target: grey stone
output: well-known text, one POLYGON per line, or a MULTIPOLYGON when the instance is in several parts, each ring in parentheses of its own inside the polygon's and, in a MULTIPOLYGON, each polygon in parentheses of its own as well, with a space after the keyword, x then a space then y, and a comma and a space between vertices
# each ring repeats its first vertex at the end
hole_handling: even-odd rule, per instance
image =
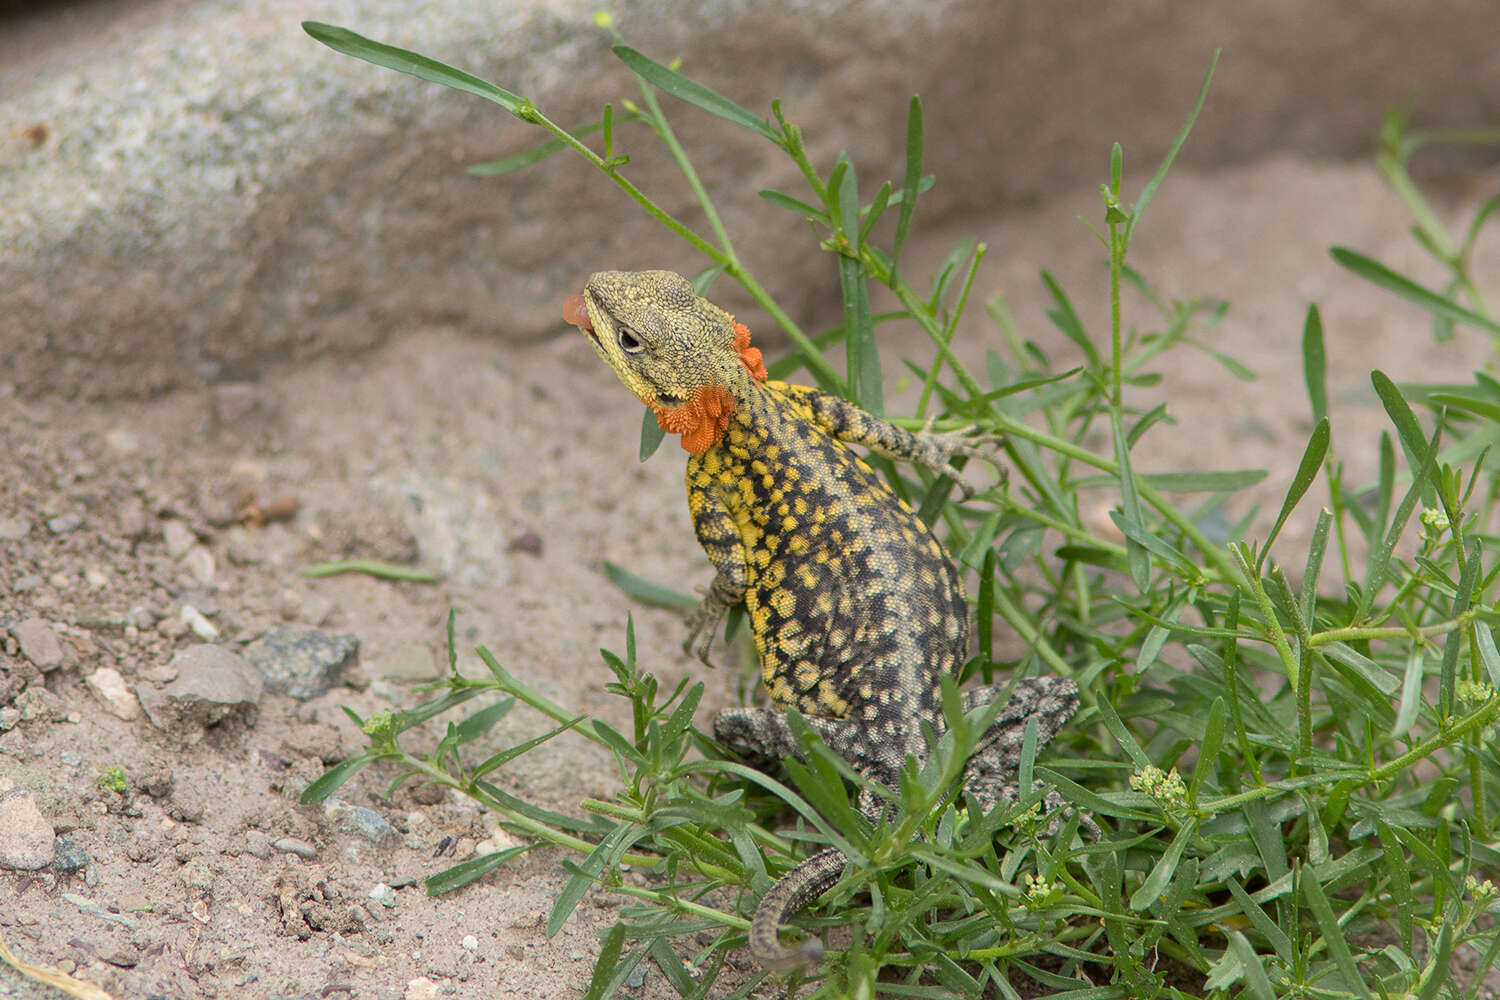
MULTIPOLYGON (((123 30, 98 30, 110 6, 34 5, 36 23, 78 18, 53 47, 31 45, 36 32, 8 30, 0 45, 0 120, 29 123, 44 107, 50 134, 34 144, 11 140, 0 155, 0 247, 0 348, 19 392, 85 395, 149 394, 193 381, 251 378, 264 359, 366 349, 390 315, 451 317, 459 326, 521 338, 557 328, 557 290, 605 261, 664 259, 670 239, 603 181, 565 158, 501 180, 468 178, 459 167, 542 139, 491 104, 334 54, 296 31, 297 7, 261 0, 144 6, 123 30), (430 233, 461 231, 471 239, 433 240, 430 233)), ((1214 81, 1213 108, 1199 119, 1181 162, 1196 170, 1261 154, 1365 156, 1384 110, 1415 94, 1446 123, 1489 120, 1500 103, 1500 75, 1491 68, 1498 15, 1493 0, 1378 5, 1351 18, 1343 7, 1254 0, 1088 7, 1086 16, 1060 16, 1050 4, 1003 4, 979 0, 770 0, 754 4, 669 1, 621 9, 617 24, 636 48, 662 61, 683 54, 688 72, 758 114, 783 96, 822 164, 845 145, 867 178, 899 178, 907 97, 920 92, 926 109, 927 167, 942 180, 930 199, 934 218, 1000 208, 1097 177, 1104 155, 1099 138, 1126 130, 1134 163, 1154 164, 1172 139, 1215 45, 1229 53, 1214 81)), ((560 122, 582 122, 634 90, 585 4, 346 0, 324 16, 376 39, 411 45, 524 94, 560 122)), ((672 105, 674 121, 711 137, 699 166, 746 259, 772 259, 793 223, 755 198, 755 187, 794 189, 795 169, 760 138, 672 105)), ((781 260, 775 292, 783 301, 807 297, 827 275, 810 240, 802 258, 781 260)), ((640 156, 629 166, 632 181, 679 207, 681 183, 666 156, 640 156)), ((632 134, 621 139, 631 154, 650 144, 632 134)))
POLYGON ((291 853, 305 860, 311 860, 317 857, 317 849, 311 844, 301 839, 289 837, 282 837, 273 842, 272 847, 277 851, 283 853, 291 853))
POLYGON ((14 728, 20 723, 22 715, 21 711, 14 707, 6 707, 0 708, 0 732, 7 732, 14 728))
POLYGON ((132 721, 140 716, 140 705, 134 693, 127 687, 121 674, 112 668, 102 667, 85 677, 85 685, 109 713, 125 721, 132 721))
POLYGON ((64 652, 59 639, 50 622, 45 619, 33 617, 11 626, 9 632, 19 642, 22 655, 43 672, 54 670, 64 664, 64 652))
POLYGON ((186 524, 179 520, 166 521, 163 527, 163 540, 169 555, 175 559, 180 558, 186 554, 197 542, 196 536, 186 524))
POLYGON ((20 713, 19 720, 23 722, 48 721, 62 721, 65 717, 60 698, 39 683, 32 683, 18 694, 14 701, 14 706, 20 713))
POLYGON ((48 519, 47 526, 50 532, 55 535, 61 535, 76 530, 83 525, 83 517, 79 514, 72 512, 60 515, 48 519))
POLYGON ((341 825, 352 832, 356 833, 372 843, 379 844, 395 839, 399 836, 395 828, 378 813, 366 807, 354 807, 345 813, 341 825))
POLYGON ((245 836, 246 852, 255 857, 265 860, 269 859, 274 853, 271 838, 261 830, 248 830, 245 836))
POLYGON ((244 656, 260 672, 268 691, 287 694, 299 700, 308 700, 326 692, 341 681, 344 673, 357 659, 359 640, 355 635, 331 633, 305 626, 276 626, 245 648, 244 656))
POLYGON ((53 870, 60 874, 69 874, 86 869, 91 861, 89 854, 81 847, 75 844, 69 836, 57 836, 53 847, 55 854, 52 864, 53 870))
POLYGON ((149 684, 137 684, 136 694, 148 718, 157 728, 190 742, 200 740, 204 730, 235 716, 252 725, 264 687, 260 675, 239 655, 217 645, 202 644, 187 647, 175 654, 168 666, 176 672, 176 678, 160 690, 149 684))
POLYGON ((0 540, 7 541, 17 541, 25 538, 30 531, 30 523, 26 518, 19 516, 13 516, 8 518, 0 519, 0 540))
POLYGON ((34 799, 28 794, 16 794, 0 801, 0 868, 30 871, 39 870, 53 864, 55 836, 53 828, 43 815, 34 799))

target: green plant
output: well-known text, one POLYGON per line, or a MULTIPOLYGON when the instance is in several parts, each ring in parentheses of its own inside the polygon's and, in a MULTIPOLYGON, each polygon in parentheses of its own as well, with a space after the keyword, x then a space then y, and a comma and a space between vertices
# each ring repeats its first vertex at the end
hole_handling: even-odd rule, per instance
MULTIPOLYGON (((642 100, 583 129, 563 130, 526 99, 441 63, 328 25, 306 24, 313 37, 342 52, 483 97, 550 134, 547 144, 475 170, 496 175, 571 149, 709 259, 699 289, 722 275, 740 283, 790 338, 795 350, 771 367, 778 378, 802 367, 823 386, 880 413, 884 373, 874 331, 883 322, 913 322, 932 342, 930 359, 903 362, 923 391, 905 426, 973 427, 1005 435, 1012 486, 956 506, 941 481, 880 467, 977 576, 977 653, 964 676, 993 672, 996 623, 1017 633, 1029 651, 1013 669, 1073 675, 1085 691, 1086 707, 1058 740, 1067 762, 1023 761, 1022 788, 1038 778, 1107 828, 1100 842, 1078 839, 1076 820, 1049 837, 1030 816, 1041 791, 983 815, 953 785, 979 720, 958 717, 925 765, 903 776, 898 816, 872 830, 850 804, 846 767, 808 734, 808 761, 785 766, 790 785, 729 759, 693 726, 703 685, 681 685, 665 697, 639 663, 629 626, 624 657, 602 654, 633 720, 628 734, 549 702, 480 649, 487 676, 462 675, 449 621, 450 674, 429 703, 359 722, 371 741, 367 753, 329 769, 302 797, 313 802, 372 762, 459 789, 492 807, 513 832, 576 852, 546 930, 553 934, 592 885, 629 898, 602 944, 589 997, 610 996, 648 955, 683 996, 746 995, 765 978, 726 968, 756 896, 809 845, 838 844, 854 862, 827 901, 836 918, 804 914, 806 928, 854 923, 852 940, 812 974, 811 995, 1018 996, 1015 976, 1074 997, 1473 997, 1500 953, 1493 927, 1498 760, 1488 734, 1500 713, 1490 524, 1497 492, 1478 452, 1457 463, 1439 449, 1452 417, 1426 431, 1389 377, 1371 376, 1397 434, 1381 436, 1381 476, 1368 490, 1349 487, 1332 457, 1320 315, 1309 309, 1302 346, 1314 429, 1270 533, 1251 541, 1248 519, 1224 531, 1209 517, 1266 474, 1257 470, 1142 474, 1131 453, 1146 433, 1165 433, 1166 405, 1128 406, 1125 387, 1145 398, 1166 351, 1208 349, 1235 378, 1249 373, 1207 343, 1224 309, 1164 300, 1126 263, 1130 241, 1188 128, 1134 201, 1125 198, 1121 147, 1113 147, 1097 238, 1109 254, 1110 329, 1090 332, 1049 274, 1050 320, 1082 356, 1082 365, 1060 372, 997 299, 985 304, 999 331, 981 374, 970 371, 950 349, 985 249, 964 242, 920 289, 899 264, 924 179, 922 104, 910 102, 904 178, 861 201, 854 164, 842 155, 822 173, 777 104, 769 121, 620 43, 614 52, 638 80, 642 100), (759 196, 811 223, 839 273, 846 309, 841 328, 810 337, 769 297, 743 263, 662 108, 667 93, 765 139, 791 158, 809 187, 808 200, 769 190, 759 196), (613 752, 623 787, 614 801, 585 800, 582 819, 545 810, 506 793, 489 779, 507 761, 569 728, 613 752), (672 152, 713 233, 705 237, 667 213, 625 177, 615 127, 627 118, 646 127, 672 152), (1289 517, 1321 478, 1331 490, 1295 582, 1269 552, 1289 517), (463 755, 519 702, 556 722, 554 730, 468 765, 463 755), (480 694, 505 698, 448 726, 432 752, 417 755, 400 745, 408 730, 480 694), (1081 514, 1107 496, 1118 536, 1105 535, 1081 514), (874 281, 893 292, 900 310, 874 316, 866 289, 874 281), (1323 565, 1332 537, 1339 539, 1338 581, 1323 565), (1461 948, 1472 958, 1467 984, 1452 974, 1461 948), (772 832, 789 809, 800 825, 788 835, 772 832), (1111 446, 1101 454, 1084 444, 1102 430, 1111 446), (842 370, 824 355, 842 344, 842 370)), ((434 875, 429 891, 452 890, 530 847, 526 844, 434 875)), ((640 598, 674 605, 684 598, 612 567, 611 577, 640 598)))
POLYGON ((129 785, 127 775, 123 768, 117 765, 109 765, 103 769, 96 780, 96 788, 102 792, 112 792, 123 795, 128 789, 129 785))

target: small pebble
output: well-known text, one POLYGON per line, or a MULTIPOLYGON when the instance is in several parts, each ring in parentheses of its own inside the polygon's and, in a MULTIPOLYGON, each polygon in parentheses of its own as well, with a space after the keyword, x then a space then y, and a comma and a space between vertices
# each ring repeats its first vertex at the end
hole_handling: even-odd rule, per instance
POLYGON ((461 940, 461 946, 467 951, 472 952, 477 952, 479 945, 477 937, 471 934, 467 934, 461 940))
POLYGON ((293 854, 305 860, 311 860, 317 857, 317 849, 307 842, 297 838, 285 837, 273 842, 272 846, 277 852, 293 854))
POLYGON ((74 843, 69 836, 57 836, 54 846, 55 850, 55 856, 52 867, 54 871, 60 874, 68 874, 84 870, 90 862, 90 857, 86 851, 74 843))
POLYGON ((26 537, 30 531, 30 524, 25 518, 18 516, 0 519, 0 540, 7 541, 17 541, 26 537))
POLYGON ((9 632, 18 642, 23 656, 39 669, 46 672, 62 666, 64 659, 63 650, 57 634, 46 619, 34 617, 10 626, 9 632))
POLYGON ((175 559, 180 558, 188 552, 197 542, 196 537, 190 528, 182 522, 177 520, 167 521, 163 528, 163 539, 169 555, 175 559))
POLYGON ((205 641, 211 641, 219 636, 219 629, 201 612, 191 604, 182 606, 179 617, 183 624, 205 641))
POLYGON ((632 990, 638 990, 644 985, 646 977, 646 969, 640 965, 636 965, 627 976, 625 983, 626 988, 632 990))
POLYGON ((369 898, 386 907, 395 907, 397 900, 397 894, 392 887, 384 883, 377 883, 369 893, 369 898))
POLYGON ((251 830, 246 833, 246 851, 253 856, 266 860, 274 854, 271 838, 263 832, 258 830, 251 830))
POLYGON ((58 761, 65 766, 71 768, 75 769, 81 765, 82 761, 81 757, 77 751, 70 749, 63 749, 58 754, 58 761))
POLYGON ((21 720, 22 713, 17 709, 13 707, 0 708, 0 732, 6 732, 14 728, 21 720))
POLYGON ((348 826, 372 843, 378 843, 397 836, 395 829, 378 813, 366 807, 358 807, 350 810, 347 816, 348 826))
POLYGON ((85 677, 85 686, 101 703, 109 713, 125 721, 130 721, 140 716, 141 712, 139 703, 134 693, 128 689, 121 674, 112 668, 102 667, 85 677))
POLYGON ((49 531, 56 536, 78 529, 83 523, 82 515, 75 513, 68 513, 48 519, 47 524, 49 531))
POLYGON ((105 572, 99 567, 90 567, 85 570, 84 576, 85 581, 89 586, 95 589, 101 589, 109 585, 109 578, 105 572))
POLYGON ((14 593, 26 593, 40 588, 44 582, 40 575, 33 573, 27 573, 16 577, 12 583, 11 588, 14 593))
POLYGON ((182 562, 192 576, 197 582, 206 586, 212 583, 216 574, 216 564, 213 554, 205 547, 201 545, 195 545, 182 557, 182 562))

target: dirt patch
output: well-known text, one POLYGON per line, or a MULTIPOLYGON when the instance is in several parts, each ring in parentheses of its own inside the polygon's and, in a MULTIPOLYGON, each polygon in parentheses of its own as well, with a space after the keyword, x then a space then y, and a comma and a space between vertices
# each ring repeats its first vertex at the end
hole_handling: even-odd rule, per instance
MULTIPOLYGON (((388 775, 371 771, 342 789, 340 805, 310 809, 293 801, 304 784, 363 742, 339 705, 364 715, 417 700, 409 685, 439 671, 443 616, 456 608, 461 648, 485 643, 507 667, 560 702, 625 725, 595 649, 622 649, 625 615, 634 614, 642 660, 670 686, 686 675, 709 681, 708 710, 733 701, 738 678, 683 658, 679 617, 633 605, 600 575, 604 559, 685 590, 710 578, 683 505, 680 455, 669 446, 648 464, 635 461, 640 410, 574 334, 523 347, 478 341, 435 327, 403 332, 367 359, 274 372, 258 383, 99 406, 0 397, 0 797, 30 797, 56 835, 50 864, 0 875, 0 932, 30 960, 58 966, 125 996, 423 995, 557 997, 581 992, 616 901, 591 897, 552 941, 541 930, 562 876, 554 855, 539 851, 448 898, 426 899, 419 881, 497 838, 491 818, 464 801, 377 797, 388 775), (325 693, 234 695, 253 704, 172 733, 124 713, 179 684, 183 651, 210 642, 236 654, 281 625, 355 637, 359 656, 325 693), (438 585, 297 576, 299 566, 339 556, 411 561, 444 575, 438 585)), ((1489 350, 1476 336, 1435 352, 1420 317, 1325 268, 1329 241, 1397 253, 1406 223, 1366 169, 1278 161, 1226 174, 1169 181, 1138 265, 1163 274, 1169 293, 1221 295, 1236 303, 1214 346, 1245 357, 1264 377, 1254 384, 1229 381, 1214 362, 1180 366, 1159 391, 1184 421, 1147 438, 1154 469, 1271 465, 1273 475, 1256 499, 1274 509, 1306 437, 1298 352, 1302 310, 1318 297, 1329 325, 1337 428, 1351 426, 1349 455, 1365 462, 1379 405, 1359 387, 1377 364, 1401 380, 1462 379, 1489 350)), ((1097 322, 1103 284, 1096 248, 1070 218, 1092 209, 1080 196, 972 228, 996 231, 987 283, 1009 289, 1016 314, 1045 349, 1062 356, 1066 344, 1040 321, 1037 267, 1053 268, 1097 322)), ((613 762, 579 739, 559 739, 505 769, 501 785, 546 807, 572 811, 583 794, 611 794, 613 762)), ((511 742, 542 730, 515 713, 496 738, 511 742)), ((673 994, 654 967, 631 996, 673 994)), ((0 974, 0 996, 32 995, 10 975, 0 974)), ((947 249, 940 233, 921 249, 931 259, 947 249)), ((652 261, 599 261, 601 266, 647 267, 652 261)))

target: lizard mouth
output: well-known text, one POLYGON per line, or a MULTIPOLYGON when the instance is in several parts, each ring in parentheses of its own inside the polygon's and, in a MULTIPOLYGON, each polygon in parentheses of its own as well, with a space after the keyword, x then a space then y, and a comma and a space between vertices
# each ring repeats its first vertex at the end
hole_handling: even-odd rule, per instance
POLYGON ((562 305, 562 317, 564 321, 578 328, 589 335, 597 345, 598 337, 588 313, 586 301, 583 295, 579 294, 568 297, 562 305))

